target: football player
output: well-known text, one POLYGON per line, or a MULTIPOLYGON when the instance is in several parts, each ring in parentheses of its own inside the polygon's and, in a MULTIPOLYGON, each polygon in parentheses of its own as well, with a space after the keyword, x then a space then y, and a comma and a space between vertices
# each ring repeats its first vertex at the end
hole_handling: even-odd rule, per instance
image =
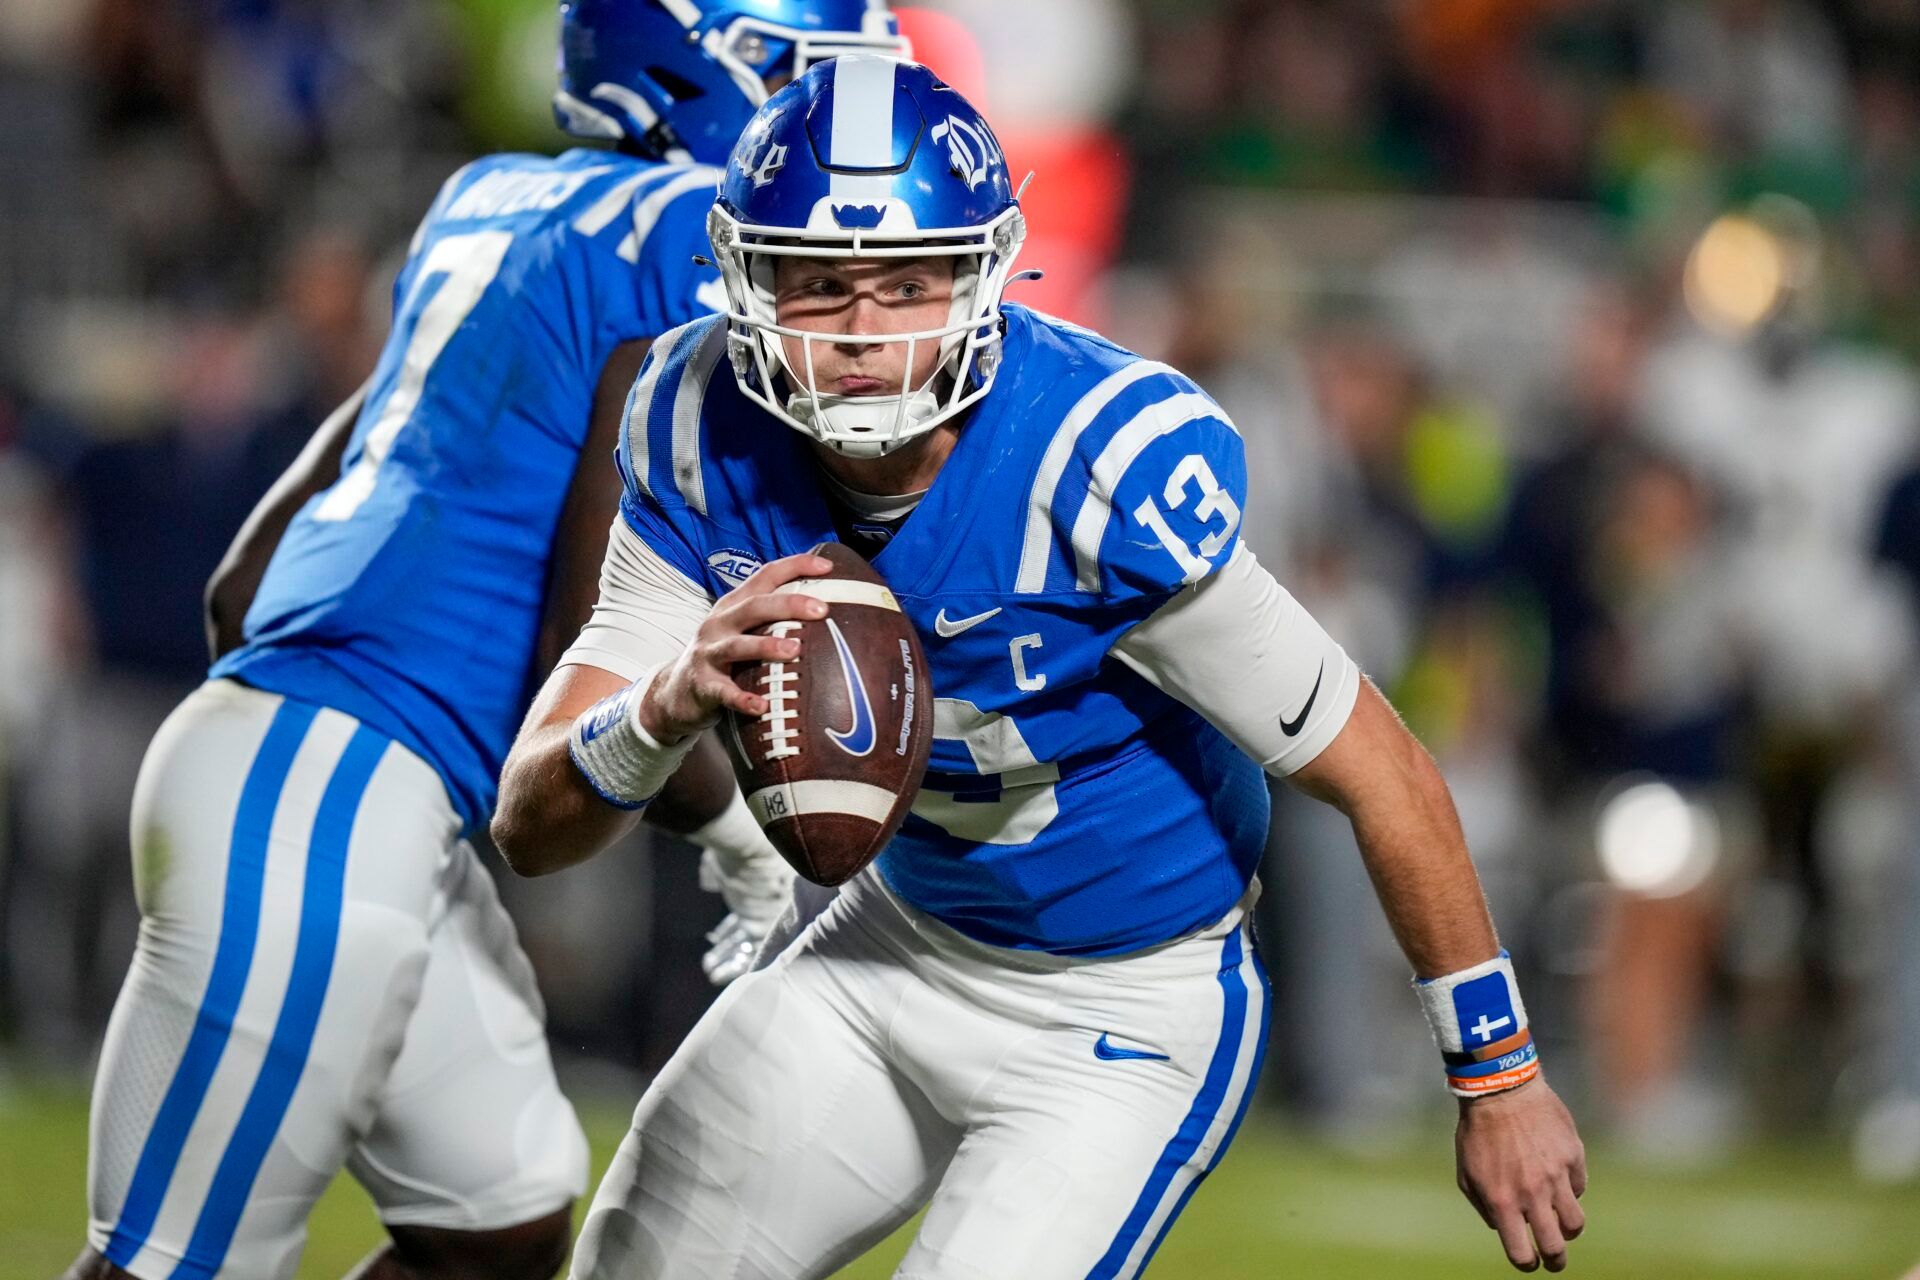
POLYGON ((496 829, 514 867, 536 873, 587 856, 619 830, 723 710, 760 718, 769 702, 733 679, 735 663, 794 659, 799 643, 757 629, 828 614, 810 545, 837 536, 870 556, 925 639, 935 700, 932 768, 901 833, 769 966, 730 987, 651 1086, 591 1208, 574 1260, 581 1280, 822 1277, 928 1207, 899 1276, 926 1279, 1135 1277, 1243 1121, 1269 1035, 1269 992, 1249 926, 1269 810, 1263 768, 1344 809, 1417 983, 1459 1105, 1459 1181, 1518 1267, 1560 1269, 1583 1221, 1584 1156, 1569 1115, 1543 1079, 1509 961, 1496 940, 1444 781, 1385 700, 1236 537, 1246 499, 1242 443, 1222 409, 1188 379, 1084 331, 1001 300, 1023 238, 1022 215, 991 128, 958 94, 912 63, 852 56, 810 71, 763 106, 734 150, 710 224, 729 307, 657 342, 630 396, 618 455, 625 486, 595 615, 543 689, 507 762, 496 829))
MULTIPOLYGON (((540 1002, 513 928, 465 836, 490 820, 499 769, 535 679, 589 612, 618 484, 611 460, 623 397, 652 338, 709 311, 723 297, 703 228, 723 162, 744 123, 780 80, 848 49, 903 51, 881 0, 569 0, 561 5, 560 124, 611 148, 482 158, 449 178, 421 224, 395 288, 392 335, 364 392, 332 417, 250 519, 209 590, 212 679, 176 710, 148 749, 131 820, 143 929, 100 1060, 91 1122, 89 1247, 69 1274, 171 1280, 291 1277, 311 1206, 344 1163, 371 1195, 392 1238, 360 1276, 546 1278, 561 1264, 586 1170, 586 1142, 549 1064, 540 1002)), ((665 823, 704 844, 736 916, 713 959, 724 978, 786 902, 784 867, 740 802, 722 758, 701 786, 689 786, 665 823)))

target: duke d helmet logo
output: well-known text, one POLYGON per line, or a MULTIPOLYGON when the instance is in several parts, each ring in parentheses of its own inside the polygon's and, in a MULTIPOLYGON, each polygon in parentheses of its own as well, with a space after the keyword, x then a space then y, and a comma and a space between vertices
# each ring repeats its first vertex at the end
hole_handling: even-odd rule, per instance
POLYGON ((748 174, 757 189, 769 185, 786 162, 788 151, 787 147, 778 143, 771 143, 757 166, 751 169, 748 174))
POLYGON ((946 120, 932 130, 931 137, 934 142, 946 142, 954 172, 976 190, 990 175, 993 163, 1004 163, 991 136, 974 124, 950 115, 946 120))

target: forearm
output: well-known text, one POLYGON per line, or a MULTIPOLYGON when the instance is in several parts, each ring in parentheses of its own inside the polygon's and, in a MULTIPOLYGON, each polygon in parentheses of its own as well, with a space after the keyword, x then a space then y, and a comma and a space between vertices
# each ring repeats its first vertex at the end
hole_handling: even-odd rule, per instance
POLYGON ((1423 979, 1456 972, 1488 960, 1500 949, 1449 791, 1436 765, 1371 682, 1364 682, 1350 719, 1333 743, 1291 779, 1303 790, 1339 808, 1351 821, 1362 858, 1396 939, 1416 973, 1423 979))
POLYGON ((1435 976, 1470 967, 1495 955, 1497 945, 1450 795, 1434 763, 1382 696, 1303 607, 1242 546, 1224 567, 1169 601, 1115 644, 1114 655, 1159 688, 1191 706, 1269 772, 1342 809, 1353 823, 1363 858, 1395 934, 1420 976, 1435 976))
POLYGON ((584 862, 633 829, 640 814, 608 805, 573 763, 567 740, 578 713, 623 687, 619 677, 591 668, 565 668, 551 681, 528 715, 499 778, 499 801, 493 810, 493 843, 519 875, 547 875, 584 862))
POLYGON ((490 834, 510 868, 524 876, 544 876, 588 860, 631 830, 640 814, 610 806, 597 794, 571 761, 568 745, 572 716, 549 717, 536 724, 531 716, 503 770, 499 796, 490 834))

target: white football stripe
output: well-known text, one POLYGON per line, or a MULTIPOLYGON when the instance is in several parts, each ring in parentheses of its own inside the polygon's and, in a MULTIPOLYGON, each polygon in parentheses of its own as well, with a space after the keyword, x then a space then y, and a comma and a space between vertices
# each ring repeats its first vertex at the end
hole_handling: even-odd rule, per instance
POLYGON ((1163 400, 1140 411, 1108 442, 1094 462, 1088 495, 1073 524, 1071 539, 1076 561, 1077 586, 1083 591, 1096 591, 1100 588, 1099 552, 1112 512, 1112 498, 1128 468, 1151 443, 1190 422, 1212 418, 1232 426, 1218 405, 1204 394, 1185 393, 1163 400))
POLYGON ((863 818, 880 825, 886 822, 898 798, 893 792, 871 784, 848 780, 826 779, 801 779, 760 789, 747 796, 748 807, 762 827, 787 818, 806 815, 841 814, 863 818))
POLYGON ((1043 591, 1048 564, 1053 501, 1059 484, 1073 456, 1079 438, 1097 418, 1127 387, 1154 374, 1173 374, 1177 371, 1165 364, 1141 361, 1130 364, 1105 378, 1075 404, 1057 428, 1038 469, 1030 495, 1027 522, 1015 590, 1017 594, 1035 594, 1043 591))
POLYGON ((898 602, 892 591, 882 585, 856 580, 834 578, 830 579, 801 579, 782 589, 797 594, 810 596, 830 604, 836 603, 862 605, 901 612, 898 602))
POLYGON ((702 19, 701 8, 692 0, 662 0, 662 6, 685 27, 691 30, 697 26, 702 19))

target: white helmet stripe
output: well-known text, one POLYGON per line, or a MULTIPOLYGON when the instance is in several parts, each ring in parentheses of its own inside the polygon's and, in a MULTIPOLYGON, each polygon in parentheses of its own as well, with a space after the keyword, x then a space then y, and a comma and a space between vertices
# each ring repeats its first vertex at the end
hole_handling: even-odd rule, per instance
MULTIPOLYGON (((895 63, 890 60, 861 56, 843 56, 834 61, 834 96, 829 164, 836 168, 883 169, 891 166, 894 107, 895 63)), ((859 176, 833 173, 830 179, 830 198, 834 204, 883 206, 893 190, 890 175, 859 176)))
POLYGON ((891 167, 896 63, 878 57, 848 56, 834 61, 834 98, 830 166, 874 169, 891 167))

